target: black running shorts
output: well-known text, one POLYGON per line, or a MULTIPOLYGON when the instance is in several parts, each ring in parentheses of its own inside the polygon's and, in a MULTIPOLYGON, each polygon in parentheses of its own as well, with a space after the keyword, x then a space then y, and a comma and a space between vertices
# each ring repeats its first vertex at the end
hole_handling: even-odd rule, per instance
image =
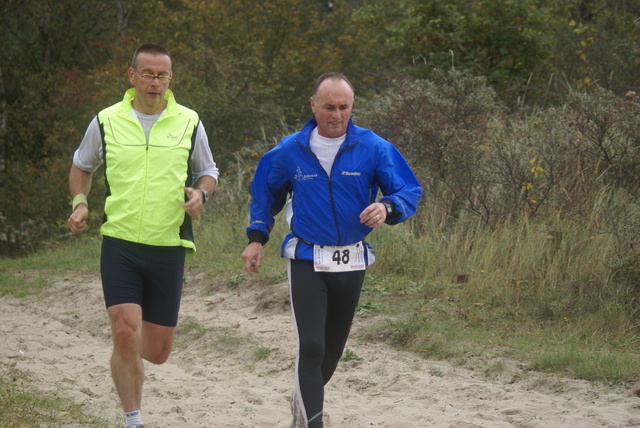
POLYGON ((185 247, 169 247, 153 246, 135 243, 105 236, 102 243, 101 262, 101 272, 103 289, 106 307, 126 303, 132 303, 140 305, 142 309, 142 317, 144 321, 165 326, 175 327, 177 323, 183 281, 185 257, 185 247))

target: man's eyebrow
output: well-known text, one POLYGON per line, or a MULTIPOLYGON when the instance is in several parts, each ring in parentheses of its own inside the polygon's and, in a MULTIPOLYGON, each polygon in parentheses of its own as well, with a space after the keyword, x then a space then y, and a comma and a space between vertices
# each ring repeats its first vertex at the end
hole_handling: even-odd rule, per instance
MULTIPOLYGON (((152 70, 148 68, 139 68, 141 69, 137 69, 141 72, 147 72, 152 73, 152 70)), ((163 70, 158 73, 159 74, 170 74, 171 72, 172 71, 163 70)))

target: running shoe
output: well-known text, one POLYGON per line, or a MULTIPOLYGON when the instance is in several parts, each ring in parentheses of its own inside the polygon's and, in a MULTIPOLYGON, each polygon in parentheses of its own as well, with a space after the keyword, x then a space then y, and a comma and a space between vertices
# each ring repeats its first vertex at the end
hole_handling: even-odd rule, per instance
POLYGON ((293 420, 289 428, 308 428, 301 410, 298 405, 295 392, 292 395, 290 400, 291 410, 293 416, 293 420))

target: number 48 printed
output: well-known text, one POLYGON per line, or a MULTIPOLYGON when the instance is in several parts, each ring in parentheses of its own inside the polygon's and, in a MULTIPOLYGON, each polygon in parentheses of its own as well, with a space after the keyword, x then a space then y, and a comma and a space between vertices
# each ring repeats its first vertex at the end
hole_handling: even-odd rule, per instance
POLYGON ((346 246, 328 246, 314 245, 314 271, 332 272, 353 271, 366 269, 364 253, 365 249, 363 243, 358 243, 346 246))
POLYGON ((337 265, 344 264, 348 264, 350 260, 350 251, 347 249, 341 251, 339 250, 334 251, 332 259, 337 265))

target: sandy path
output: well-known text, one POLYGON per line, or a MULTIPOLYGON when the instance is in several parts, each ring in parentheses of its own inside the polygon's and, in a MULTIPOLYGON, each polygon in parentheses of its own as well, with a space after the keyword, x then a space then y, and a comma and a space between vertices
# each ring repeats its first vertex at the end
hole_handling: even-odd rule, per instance
MULTIPOLYGON (((363 360, 342 362, 326 391, 326 427, 410 427, 459 428, 640 427, 640 400, 621 388, 604 389, 581 381, 518 372, 517 367, 508 369, 501 379, 489 379, 471 370, 455 366, 447 362, 426 360, 411 354, 395 351, 381 344, 368 344, 356 339, 359 329, 367 320, 357 319, 348 348, 363 360)), ((288 306, 286 284, 270 285, 242 284, 235 290, 217 286, 219 291, 205 296, 206 278, 190 278, 185 288, 180 323, 208 328, 199 338, 184 332, 178 336, 175 350, 167 363, 161 366, 147 365, 142 416, 147 428, 164 427, 289 427, 290 417, 288 401, 292 388, 294 338, 288 306)), ((58 279, 39 299, 19 300, 9 297, 0 298, 0 371, 19 369, 34 386, 44 390, 52 390, 86 404, 91 410, 119 422, 119 407, 109 373, 110 331, 103 306, 98 277, 58 279)))

